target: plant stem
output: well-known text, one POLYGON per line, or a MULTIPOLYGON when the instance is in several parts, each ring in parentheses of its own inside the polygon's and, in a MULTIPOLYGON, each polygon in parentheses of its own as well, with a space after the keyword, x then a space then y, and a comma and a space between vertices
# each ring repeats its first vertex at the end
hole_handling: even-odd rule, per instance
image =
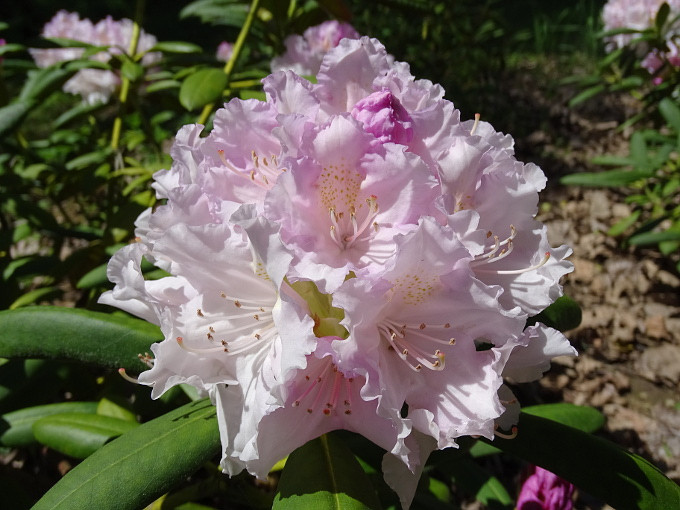
MULTIPOLYGON (((256 13, 259 7, 260 0, 252 0, 250 8, 245 21, 238 36, 233 48, 232 55, 226 63, 224 67, 223 71, 227 77, 227 84, 229 84, 229 80, 237 60, 240 54, 247 36, 249 32, 256 13)), ((214 103, 210 103, 205 105, 198 119, 197 123, 201 124, 205 124, 214 107, 214 103)))
MULTIPOLYGON (((130 85, 130 79, 123 76, 119 96, 119 109, 118 114, 114 120, 111 142, 111 148, 117 151, 119 144, 122 123, 122 114, 127 102, 130 85)), ((137 0, 135 17, 133 23, 133 30, 127 54, 132 58, 136 55, 141 30, 140 26, 144 8, 145 0, 137 0)))

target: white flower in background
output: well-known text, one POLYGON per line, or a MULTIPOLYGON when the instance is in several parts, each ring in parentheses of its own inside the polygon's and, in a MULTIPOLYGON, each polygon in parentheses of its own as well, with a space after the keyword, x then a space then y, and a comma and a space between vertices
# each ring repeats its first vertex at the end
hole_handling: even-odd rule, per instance
MULTIPOLYGON (((107 63, 113 55, 127 52, 132 38, 133 23, 130 19, 114 20, 109 16, 95 24, 88 19, 80 19, 78 13, 71 13, 61 10, 43 27, 42 37, 70 39, 98 46, 106 46, 106 49, 95 54, 89 58, 107 63)), ((108 101, 120 82, 120 77, 112 71, 99 69, 82 69, 64 84, 64 91, 81 96, 89 104, 108 101)), ((31 49, 30 52, 38 67, 47 67, 58 62, 80 59, 84 52, 84 48, 55 48, 53 49, 31 49)), ((141 31, 137 48, 138 53, 146 52, 156 44, 156 38, 141 31)), ((145 53, 141 62, 148 66, 161 59, 161 53, 145 53)))
POLYGON ((323 22, 319 25, 307 28, 302 36, 298 35, 290 35, 284 42, 286 49, 284 54, 273 59, 271 63, 272 72, 280 70, 291 70, 300 75, 314 75, 318 72, 324 56, 329 50, 337 46, 342 38, 358 39, 359 35, 350 24, 331 20, 323 22))

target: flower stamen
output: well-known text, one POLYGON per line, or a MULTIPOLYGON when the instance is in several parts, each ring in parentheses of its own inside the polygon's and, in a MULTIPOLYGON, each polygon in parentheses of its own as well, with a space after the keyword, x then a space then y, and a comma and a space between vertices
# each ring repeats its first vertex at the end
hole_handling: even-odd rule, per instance
POLYGON ((321 366, 303 378, 309 383, 291 405, 298 408, 307 398, 312 398, 312 402, 305 409, 307 413, 311 414, 316 410, 320 410, 325 416, 330 416, 344 407, 343 413, 347 415, 353 414, 351 408, 352 404, 351 395, 353 378, 346 377, 330 359, 320 360, 321 366), (313 398, 310 396, 314 393, 313 398))
POLYGON ((479 124, 480 119, 481 117, 480 113, 475 113, 474 118, 475 119, 473 125, 473 126, 470 132, 470 135, 474 135, 475 132, 479 124))
POLYGON ((118 371, 119 375, 125 380, 134 384, 139 384, 139 383, 138 379, 130 376, 126 373, 126 369, 124 368, 119 368, 118 371))
POLYGON ((494 430, 494 435, 495 435, 504 439, 513 439, 517 437, 518 432, 518 428, 517 426, 513 426, 510 434, 506 434, 498 431, 498 425, 495 425, 494 430))
MULTIPOLYGON (((389 319, 385 319, 377 326, 379 330, 387 340, 390 346, 405 363, 413 370, 417 372, 424 367, 436 371, 444 370, 445 364, 445 355, 438 347, 431 353, 424 351, 421 346, 422 342, 414 343, 414 337, 440 345, 450 346, 455 344, 455 339, 451 338, 447 341, 433 336, 424 331, 428 327, 424 323, 416 324, 399 324, 389 319)), ((434 326, 430 329, 444 329, 444 326, 434 326)))

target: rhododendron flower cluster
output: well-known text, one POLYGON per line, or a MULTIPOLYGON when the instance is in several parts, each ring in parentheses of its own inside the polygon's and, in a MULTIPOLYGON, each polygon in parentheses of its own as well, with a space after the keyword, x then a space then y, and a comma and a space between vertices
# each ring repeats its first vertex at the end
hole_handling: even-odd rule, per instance
POLYGON ((286 49, 284 54, 271 60, 271 72, 282 70, 291 70, 300 75, 310 76, 318 73, 324 56, 329 50, 336 47, 343 38, 356 39, 360 36, 350 24, 333 20, 328 20, 319 25, 310 27, 305 30, 302 36, 296 34, 288 36, 284 42, 286 49))
POLYGON ((194 385, 216 404, 223 448, 222 468, 232 475, 244 470, 264 478, 275 463, 309 440, 335 429, 348 429, 364 436, 385 449, 384 478, 399 493, 403 506, 408 508, 426 459, 432 450, 457 446, 456 439, 469 434, 490 438, 511 431, 520 408, 503 378, 521 382, 538 379, 548 367, 551 357, 576 354, 563 334, 540 323, 525 329, 526 321, 561 296, 560 277, 572 270, 568 246, 550 247, 545 226, 536 220, 538 193, 547 183, 541 168, 515 160, 512 139, 479 119, 464 121, 438 85, 412 77, 407 64, 394 61, 376 39, 344 39, 324 56, 315 85, 291 71, 278 71, 263 80, 266 101, 233 99, 215 114, 213 130, 202 138, 203 125, 187 125, 178 132, 172 151, 173 167, 156 173, 153 187, 164 204, 138 217, 135 242, 115 253, 107 273, 116 286, 100 299, 160 325, 166 339, 152 346, 153 356, 138 382, 152 386, 154 398, 180 382, 194 385), (145 280, 140 265, 144 257, 171 275, 159 280, 145 280))
MULTIPOLYGON (((670 10, 668 20, 675 20, 680 14, 680 0, 609 0, 604 6, 602 15, 605 31, 620 29, 644 30, 653 27, 658 12, 663 3, 668 3, 670 10)), ((672 22, 665 35, 667 50, 663 51, 656 49, 649 51, 648 46, 641 49, 647 53, 640 65, 652 74, 657 73, 666 62, 675 67, 680 67, 680 56, 676 39, 680 34, 680 27, 677 22, 672 22)), ((635 33, 623 33, 605 37, 606 47, 609 52, 629 45, 640 36, 635 33)))
MULTIPOLYGON (((70 39, 98 46, 107 46, 106 50, 95 54, 90 58, 103 62, 109 61, 112 55, 126 52, 130 44, 133 31, 133 23, 130 19, 114 20, 109 16, 94 24, 88 19, 80 19, 78 14, 61 10, 43 27, 42 36, 48 38, 57 38, 70 39)), ((82 69, 64 84, 64 91, 82 96, 85 101, 91 104, 107 101, 120 83, 120 77, 112 71, 99 69, 82 69)), ((50 49, 31 49, 30 53, 39 67, 47 67, 58 62, 79 59, 84 54, 85 48, 69 47, 50 49)), ((146 52, 156 44, 157 39, 141 30, 138 45, 138 52, 146 52)), ((145 54, 142 60, 142 64, 149 65, 159 60, 161 55, 155 52, 145 54)))

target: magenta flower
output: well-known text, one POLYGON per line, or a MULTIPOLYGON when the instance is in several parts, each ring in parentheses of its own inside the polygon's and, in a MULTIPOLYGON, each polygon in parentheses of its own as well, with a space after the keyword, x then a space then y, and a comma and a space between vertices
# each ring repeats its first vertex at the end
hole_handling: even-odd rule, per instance
POLYGON ((533 472, 525 481, 520 492, 517 503, 517 510, 571 510, 573 506, 572 499, 574 491, 574 486, 565 480, 550 472, 540 467, 535 466, 533 472))
POLYGON ((216 404, 223 449, 222 467, 230 476, 245 470, 263 479, 278 460, 309 440, 334 429, 348 429, 363 435, 386 450, 383 465, 386 482, 397 492, 404 508, 409 506, 428 455, 437 448, 456 447, 459 436, 480 435, 490 438, 516 424, 520 407, 503 379, 524 382, 540 378, 554 356, 576 354, 563 334, 539 324, 525 330, 526 320, 561 296, 560 277, 571 270, 568 246, 550 247, 544 226, 534 219, 545 176, 537 166, 516 161, 511 137, 478 120, 464 122, 440 86, 413 77, 405 63, 395 62, 378 40, 366 38, 337 40, 322 60, 315 85, 291 71, 279 71, 263 80, 266 101, 234 99, 216 112, 213 131, 201 138, 202 125, 184 126, 172 147, 173 167, 155 174, 153 187, 164 204, 137 219, 137 242, 120 250, 109 263, 109 278, 117 285, 100 300, 159 324, 166 338, 152 347, 154 357, 138 381, 153 387, 153 398, 180 382, 194 386, 216 404), (147 282, 140 271, 142 256, 171 274, 165 278, 147 282))

